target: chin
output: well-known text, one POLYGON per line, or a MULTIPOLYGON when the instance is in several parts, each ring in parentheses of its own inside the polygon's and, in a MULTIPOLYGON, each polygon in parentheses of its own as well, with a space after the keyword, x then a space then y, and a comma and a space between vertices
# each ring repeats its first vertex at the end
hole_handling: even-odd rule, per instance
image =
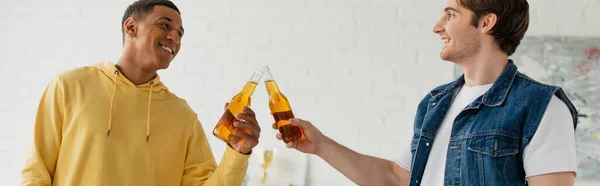
POLYGON ((440 58, 445 61, 450 61, 451 59, 449 58, 451 58, 449 54, 448 54, 443 51, 441 52, 440 53, 440 58))
POLYGON ((156 63, 157 69, 159 70, 163 69, 167 69, 169 67, 170 63, 170 61, 168 62, 160 62, 160 61, 156 63))
POLYGON ((444 61, 452 62, 453 63, 457 63, 457 59, 459 59, 459 56, 458 58, 457 53, 453 53, 450 51, 446 50, 442 50, 440 53, 440 58, 444 61))

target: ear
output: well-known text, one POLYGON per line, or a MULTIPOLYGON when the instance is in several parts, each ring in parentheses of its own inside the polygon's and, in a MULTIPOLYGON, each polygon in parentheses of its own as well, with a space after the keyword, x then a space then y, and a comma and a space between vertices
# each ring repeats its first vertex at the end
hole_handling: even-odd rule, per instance
POLYGON ((132 37, 132 38, 136 36, 137 30, 137 23, 135 19, 131 17, 129 17, 124 23, 123 27, 124 29, 125 35, 129 36, 127 37, 132 37))
POLYGON ((481 33, 489 33, 494 27, 497 22, 497 17, 495 14, 491 13, 481 17, 478 24, 481 30, 481 33))

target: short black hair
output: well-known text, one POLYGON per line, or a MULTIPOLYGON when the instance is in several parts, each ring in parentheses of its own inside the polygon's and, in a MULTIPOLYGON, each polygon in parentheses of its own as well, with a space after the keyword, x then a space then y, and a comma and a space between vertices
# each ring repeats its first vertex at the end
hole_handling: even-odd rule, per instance
POLYGON ((176 11, 181 15, 181 14, 178 8, 174 3, 169 0, 138 0, 128 6, 123 16, 121 24, 121 28, 123 40, 123 44, 125 40, 124 33, 124 22, 130 17, 132 17, 137 20, 142 20, 147 14, 149 12, 155 7, 153 6, 165 6, 170 8, 176 11))

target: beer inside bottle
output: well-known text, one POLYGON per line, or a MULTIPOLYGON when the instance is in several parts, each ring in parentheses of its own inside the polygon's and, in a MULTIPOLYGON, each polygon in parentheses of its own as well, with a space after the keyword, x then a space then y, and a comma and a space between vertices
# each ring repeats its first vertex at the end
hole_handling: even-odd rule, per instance
POLYGON ((236 129, 232 124, 240 119, 235 116, 239 113, 243 113, 243 106, 249 107, 251 103, 251 97, 262 76, 262 73, 258 71, 255 71, 250 80, 246 83, 241 92, 240 92, 233 97, 224 113, 213 130, 213 135, 219 139, 227 143, 231 141, 234 136, 233 133, 236 129))
POLYGON ((291 125, 288 119, 295 118, 287 98, 279 89, 268 67, 265 67, 263 71, 264 73, 264 80, 268 95, 269 95, 269 106, 271 113, 273 116, 277 127, 282 136, 283 141, 286 143, 298 139, 302 137, 302 131, 300 127, 291 125))

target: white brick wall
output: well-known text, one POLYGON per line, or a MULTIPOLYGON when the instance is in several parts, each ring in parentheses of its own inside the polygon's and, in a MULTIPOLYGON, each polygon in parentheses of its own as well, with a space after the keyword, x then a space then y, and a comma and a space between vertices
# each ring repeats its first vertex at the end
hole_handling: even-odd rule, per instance
MULTIPOLYGON (((270 65, 276 79, 290 100, 296 116, 312 121, 327 135, 350 148, 366 154, 392 159, 414 116, 416 104, 430 89, 452 79, 453 65, 438 59, 441 41, 430 31, 446 1, 422 0, 225 0, 175 1, 181 10, 186 32, 181 51, 168 70, 159 72, 168 87, 174 92, 185 99, 199 115, 206 131, 210 131, 222 113, 222 104, 239 91, 254 69, 266 64, 270 65)), ((38 101, 43 90, 50 78, 61 71, 103 60, 117 60, 121 51, 120 21, 124 10, 131 1, 81 0, 46 1, 38 0, 1 0, 0 5, 0 124, 0 180, 16 183, 32 133, 31 129, 38 101)), ((531 5, 531 23, 528 35, 561 35, 600 36, 600 0, 532 0, 531 5)), ((354 185, 348 179, 317 157, 310 156, 307 185, 354 185)), ((260 147, 286 147, 274 139, 274 131, 269 129, 272 119, 268 113, 264 88, 261 84, 255 93, 253 106, 263 129, 260 147)), ((224 145, 211 136, 210 141, 218 160, 224 150, 224 145)))

